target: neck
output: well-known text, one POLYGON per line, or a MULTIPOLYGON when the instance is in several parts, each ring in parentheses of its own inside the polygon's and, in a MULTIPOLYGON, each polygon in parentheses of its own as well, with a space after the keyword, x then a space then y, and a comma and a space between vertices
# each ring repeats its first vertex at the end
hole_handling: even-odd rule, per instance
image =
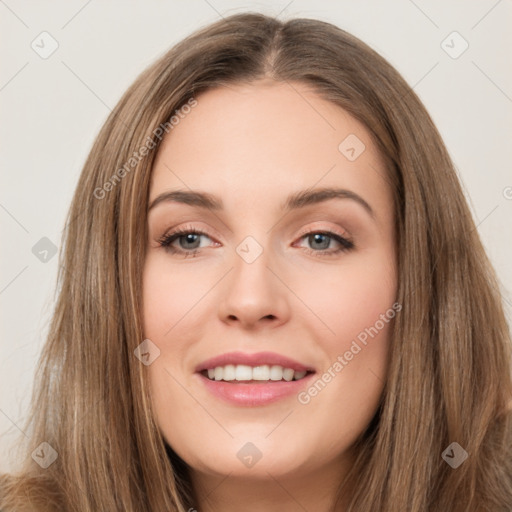
POLYGON ((322 512, 344 512, 347 508, 348 496, 341 495, 338 500, 338 489, 347 471, 339 469, 340 461, 332 461, 332 467, 325 467, 314 472, 304 470, 300 468, 293 473, 274 475, 271 470, 262 472, 261 476, 255 477, 249 475, 224 475, 207 473, 191 470, 191 475, 195 498, 194 509, 200 512, 238 512, 242 510, 246 512, 295 512, 299 510, 322 512))

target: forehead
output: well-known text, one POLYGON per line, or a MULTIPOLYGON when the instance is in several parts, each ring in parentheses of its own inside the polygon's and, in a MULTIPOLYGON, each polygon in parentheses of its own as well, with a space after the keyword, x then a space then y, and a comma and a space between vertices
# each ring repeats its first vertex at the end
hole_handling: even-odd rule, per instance
POLYGON ((281 204, 283 197, 293 190, 315 187, 341 187, 349 189, 383 206, 391 199, 383 161, 365 126, 339 106, 322 98, 304 84, 261 81, 250 84, 232 84, 208 90, 196 97, 197 105, 186 114, 182 114, 180 121, 164 138, 153 167, 150 195, 150 201, 159 194, 170 189, 201 189, 224 198, 224 202, 258 206, 263 199, 281 204))

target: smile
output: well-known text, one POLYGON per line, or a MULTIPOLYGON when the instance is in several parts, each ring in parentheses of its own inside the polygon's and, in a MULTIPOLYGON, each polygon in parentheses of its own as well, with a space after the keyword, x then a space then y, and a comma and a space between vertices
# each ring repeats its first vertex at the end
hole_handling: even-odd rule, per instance
POLYGON ((204 371, 203 375, 207 376, 210 380, 219 381, 275 381, 285 381, 300 380, 306 376, 307 371, 297 371, 291 368, 286 368, 279 365, 263 365, 252 367, 248 365, 235 365, 229 364, 225 366, 219 366, 204 371))
POLYGON ((199 377, 201 383, 212 396, 232 405, 250 407, 266 405, 296 395, 305 387, 311 376, 315 374, 315 369, 285 356, 270 352, 265 352, 250 354, 239 352, 232 352, 215 357, 205 361, 196 367, 196 373, 199 377))

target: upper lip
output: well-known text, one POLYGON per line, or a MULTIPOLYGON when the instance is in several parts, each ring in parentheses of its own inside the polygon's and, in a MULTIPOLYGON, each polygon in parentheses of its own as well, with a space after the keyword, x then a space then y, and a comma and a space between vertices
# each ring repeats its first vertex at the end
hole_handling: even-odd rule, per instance
POLYGON ((284 368, 290 368, 296 371, 315 371, 312 367, 300 363, 290 358, 283 355, 271 352, 260 352, 251 354, 242 352, 230 352, 209 359, 204 361, 197 366, 195 371, 199 372, 221 366, 225 366, 230 364, 235 365, 261 366, 262 365, 278 365, 284 368))

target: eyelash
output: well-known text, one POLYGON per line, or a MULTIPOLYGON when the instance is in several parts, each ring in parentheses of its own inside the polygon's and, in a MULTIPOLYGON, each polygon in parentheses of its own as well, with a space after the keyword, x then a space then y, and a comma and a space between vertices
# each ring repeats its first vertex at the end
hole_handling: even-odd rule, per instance
MULTIPOLYGON (((202 235, 211 238, 206 232, 196 229, 188 227, 184 227, 176 230, 168 234, 163 235, 158 241, 159 245, 172 254, 181 254, 187 257, 194 257, 199 253, 201 249, 186 250, 174 248, 171 244, 182 236, 188 234, 202 235)), ((341 245, 337 250, 325 250, 316 251, 311 249, 305 248, 306 252, 315 256, 326 257, 334 256, 340 253, 349 251, 354 248, 353 242, 337 233, 330 231, 313 230, 302 234, 299 239, 316 234, 327 235, 327 237, 333 239, 341 245)))

